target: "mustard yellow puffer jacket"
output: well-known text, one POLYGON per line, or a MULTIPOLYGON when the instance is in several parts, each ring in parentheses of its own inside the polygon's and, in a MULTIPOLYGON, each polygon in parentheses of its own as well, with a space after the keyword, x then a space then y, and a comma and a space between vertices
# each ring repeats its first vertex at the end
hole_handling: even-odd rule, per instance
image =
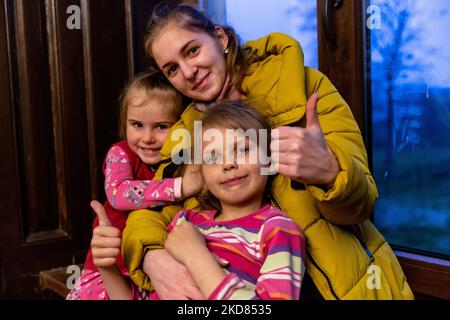
MULTIPOLYGON (((273 181, 273 193, 274 203, 290 216, 302 229, 306 236, 308 256, 306 270, 325 299, 413 299, 413 295, 402 270, 393 252, 382 236, 368 219, 377 197, 377 189, 368 167, 367 156, 360 132, 348 106, 329 80, 318 71, 303 65, 303 56, 301 48, 295 40, 283 34, 275 33, 258 40, 247 43, 260 59, 251 66, 250 75, 244 79, 242 86, 253 106, 259 110, 273 128, 285 125, 305 126, 305 105, 308 97, 315 92, 321 94, 317 107, 320 122, 326 141, 339 162, 340 170, 333 187, 326 192, 317 186, 298 184, 278 174, 273 181)), ((166 227, 181 208, 193 208, 198 205, 193 197, 178 205, 169 205, 158 211, 140 210, 130 213, 123 236, 122 251, 132 279, 138 285, 147 289, 151 288, 150 280, 140 269, 145 250, 162 247, 167 234, 166 227)), ((168 138, 161 152, 163 163, 158 170, 156 178, 172 176, 175 166, 170 161, 171 155, 179 151, 180 143, 168 138)), ((191 105, 185 111, 172 130, 184 128, 193 133, 193 122, 203 115, 191 105)))

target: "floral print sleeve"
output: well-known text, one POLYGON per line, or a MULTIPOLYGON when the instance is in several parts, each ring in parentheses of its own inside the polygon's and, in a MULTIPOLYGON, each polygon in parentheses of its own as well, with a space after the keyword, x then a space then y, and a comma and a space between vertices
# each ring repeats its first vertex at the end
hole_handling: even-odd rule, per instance
POLYGON ((125 211, 161 206, 174 201, 180 197, 181 189, 181 178, 156 180, 134 180, 132 167, 127 154, 119 146, 114 146, 108 152, 106 157, 105 176, 105 192, 109 202, 116 210, 125 211))

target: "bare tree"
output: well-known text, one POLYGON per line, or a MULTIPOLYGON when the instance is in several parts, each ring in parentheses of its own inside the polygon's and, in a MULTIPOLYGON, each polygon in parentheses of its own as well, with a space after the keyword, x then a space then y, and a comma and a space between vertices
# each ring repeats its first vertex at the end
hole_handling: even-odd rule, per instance
POLYGON ((408 142, 405 138, 407 136, 407 128, 408 124, 417 124, 417 120, 412 116, 407 116, 396 122, 395 119, 395 109, 396 104, 395 97, 396 87, 399 83, 418 80, 418 76, 424 68, 423 61, 410 50, 414 47, 420 47, 420 42, 423 36, 422 30, 410 23, 415 13, 415 2, 411 0, 404 1, 386 0, 378 0, 373 2, 380 8, 382 25, 380 30, 376 30, 371 33, 372 41, 372 48, 378 51, 379 55, 382 56, 382 65, 377 66, 382 69, 372 74, 375 76, 381 76, 386 84, 387 106, 387 147, 386 164, 390 163, 394 160, 393 155, 394 151, 399 151, 404 148, 408 142))

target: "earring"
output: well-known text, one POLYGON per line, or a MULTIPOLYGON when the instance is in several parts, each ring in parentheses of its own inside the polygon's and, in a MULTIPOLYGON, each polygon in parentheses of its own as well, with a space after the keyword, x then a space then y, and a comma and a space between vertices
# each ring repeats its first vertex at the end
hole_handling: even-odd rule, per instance
POLYGON ((224 48, 224 53, 225 57, 229 52, 229 49, 227 48, 225 50, 224 48))

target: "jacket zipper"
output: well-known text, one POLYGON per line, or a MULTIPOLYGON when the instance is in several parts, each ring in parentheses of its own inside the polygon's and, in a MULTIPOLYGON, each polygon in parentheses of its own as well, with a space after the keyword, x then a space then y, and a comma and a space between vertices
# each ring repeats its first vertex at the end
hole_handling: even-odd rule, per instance
POLYGON ((325 273, 318 265, 313 258, 308 249, 307 252, 308 258, 312 263, 317 270, 324 276, 327 281, 328 286, 330 290, 330 291, 336 300, 341 300, 337 295, 334 290, 331 284, 331 282, 327 275, 325 273))
MULTIPOLYGON (((362 236, 352 229, 352 225, 351 227, 347 229, 357 238, 360 244, 369 258, 370 259, 370 263, 373 263, 375 259, 372 253, 368 247, 367 243, 365 241, 362 237, 362 236)), ((355 225, 354 227, 358 228, 356 227, 359 227, 355 225)))
MULTIPOLYGON (((310 250, 306 250, 308 257, 308 258, 312 263, 317 270, 323 275, 326 280, 331 293, 335 298, 336 300, 340 300, 340 299, 335 292, 331 284, 331 282, 329 278, 325 273, 318 265, 313 258, 309 251, 310 250)), ((274 195, 273 193, 271 194, 272 200, 277 208, 282 211, 284 212, 278 201, 274 195)))

